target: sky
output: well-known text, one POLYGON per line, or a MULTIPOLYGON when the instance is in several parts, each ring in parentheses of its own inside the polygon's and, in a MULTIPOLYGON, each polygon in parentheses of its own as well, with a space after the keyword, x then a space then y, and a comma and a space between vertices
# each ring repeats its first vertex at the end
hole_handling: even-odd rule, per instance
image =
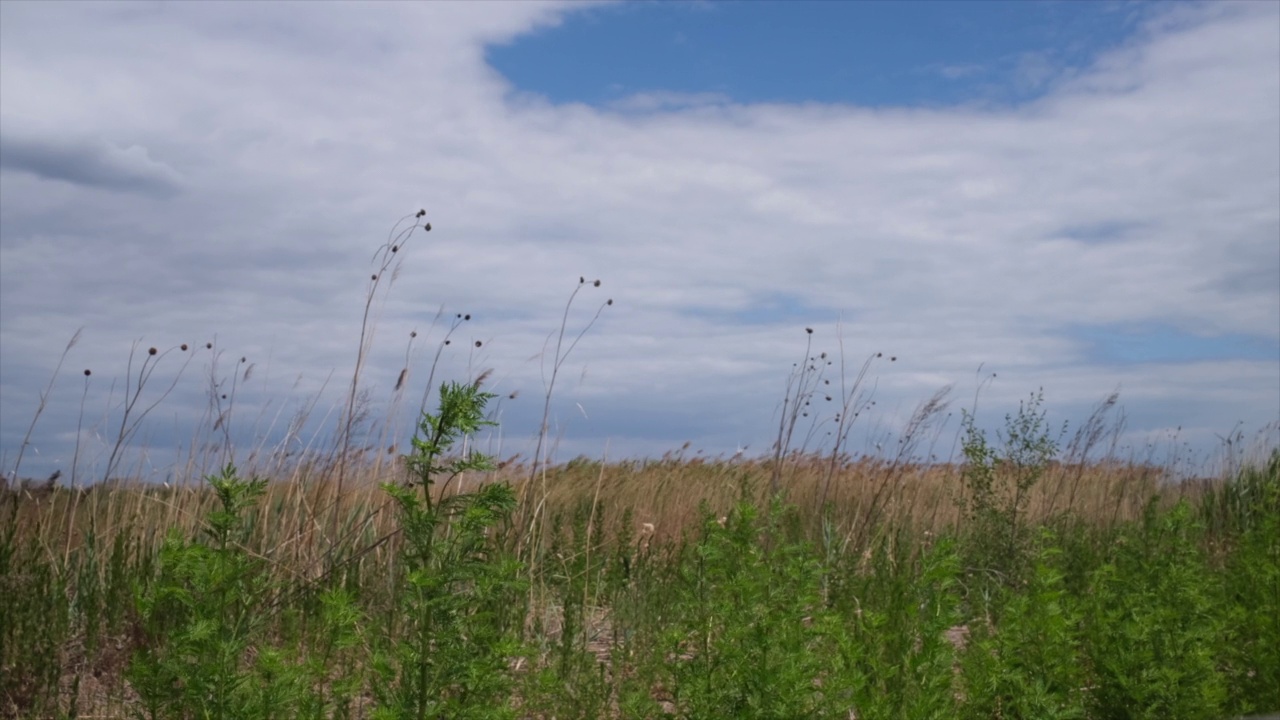
POLYGON ((1040 389, 1049 423, 1070 433, 1112 392, 1124 457, 1216 463, 1229 451, 1265 452, 1280 443, 1280 3, 926 2, 898 3, 60 3, 0 2, 0 471, 38 478, 58 470, 80 482, 107 475, 123 427, 129 439, 114 473, 170 478, 183 457, 230 440, 242 462, 253 449, 314 450, 336 434, 360 356, 361 443, 405 445, 427 388, 487 370, 499 426, 484 446, 503 456, 534 453, 562 322, 565 337, 548 413, 553 458, 652 458, 688 445, 685 457, 768 454, 793 370, 811 356, 826 374, 798 436, 812 449, 829 448, 843 391, 862 408, 843 448, 852 453, 892 453, 919 405, 950 388, 922 455, 953 458, 963 410, 992 435, 1040 389))

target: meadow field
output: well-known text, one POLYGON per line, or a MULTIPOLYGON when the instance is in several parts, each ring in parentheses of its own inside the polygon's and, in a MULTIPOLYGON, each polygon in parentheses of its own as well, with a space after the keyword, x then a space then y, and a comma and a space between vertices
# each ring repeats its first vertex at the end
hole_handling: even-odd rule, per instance
MULTIPOLYGON (((212 398, 206 441, 163 483, 122 470, 139 422, 168 392, 144 386, 168 351, 148 350, 135 359, 101 479, 76 478, 20 481, 21 454, 0 485, 0 718, 293 719, 839 718, 1216 719, 1280 711, 1280 450, 1265 448, 1197 478, 1149 458, 1115 453, 1119 424, 1107 420, 1114 395, 1070 435, 1049 425, 1040 395, 1032 395, 991 435, 964 413, 953 459, 932 456, 940 396, 922 403, 891 452, 871 457, 847 450, 847 424, 860 408, 859 376, 841 387, 833 441, 820 450, 806 441, 806 405, 818 390, 819 366, 799 364, 786 385, 774 447, 764 455, 708 458, 684 448, 652 460, 549 462, 547 415, 532 457, 490 458, 477 438, 496 427, 495 394, 486 390, 487 373, 437 385, 408 446, 365 435, 360 389, 371 312, 404 256, 394 235, 379 255, 347 402, 328 441, 302 453, 232 452, 227 409, 212 398)), ((592 324, 554 339, 545 401, 549 409, 559 367, 592 324)))
POLYGON ((1280 709, 1280 454, 1228 477, 1171 483, 1158 467, 1118 462, 1062 463, 1052 444, 992 445, 977 431, 965 439, 965 462, 945 465, 799 455, 752 460, 683 458, 607 463, 582 459, 550 467, 495 463, 481 454, 456 452, 466 434, 483 424, 486 393, 474 384, 445 385, 442 407, 425 421, 412 455, 378 469, 358 466, 338 493, 335 463, 298 466, 290 476, 256 479, 229 466, 207 478, 168 487, 120 481, 76 489, 45 484, 5 487, 0 504, 0 715, 17 718, 1219 718, 1280 709))

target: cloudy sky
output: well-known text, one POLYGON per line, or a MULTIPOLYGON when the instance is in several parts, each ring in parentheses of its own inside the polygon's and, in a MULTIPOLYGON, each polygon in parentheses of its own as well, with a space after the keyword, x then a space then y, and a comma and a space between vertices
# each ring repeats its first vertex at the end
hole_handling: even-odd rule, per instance
MULTIPOLYGON (((1041 386, 1051 422, 1080 422, 1106 395, 1119 390, 1129 451, 1207 455, 1232 432, 1274 444, 1280 415, 1280 3, 718 3, 619 5, 511 3, 27 3, 10 0, 0 4, 0 464, 10 472, 64 348, 80 328, 23 453, 21 475, 39 476, 77 464, 81 477, 103 472, 141 372, 145 386, 129 414, 133 472, 165 473, 175 454, 216 441, 210 386, 229 396, 236 446, 317 444, 334 429, 350 384, 370 289, 372 338, 361 379, 371 419, 408 416, 419 404, 450 319, 468 313, 443 350, 435 382, 494 369, 487 386, 503 395, 501 453, 531 452, 565 303, 569 341, 600 313, 560 368, 550 413, 557 458, 652 456, 688 443, 708 454, 768 451, 789 372, 805 354, 828 353, 833 388, 876 353, 862 385, 875 405, 859 417, 848 448, 859 453, 894 439, 916 406, 949 385, 953 401, 936 453, 949 456, 962 407, 991 428, 1041 386), (392 267, 371 284, 395 223, 422 208, 434 229, 398 239, 392 267), (395 383, 409 369, 398 405, 395 383)), ((397 421, 388 432, 403 444, 409 427, 397 421)))

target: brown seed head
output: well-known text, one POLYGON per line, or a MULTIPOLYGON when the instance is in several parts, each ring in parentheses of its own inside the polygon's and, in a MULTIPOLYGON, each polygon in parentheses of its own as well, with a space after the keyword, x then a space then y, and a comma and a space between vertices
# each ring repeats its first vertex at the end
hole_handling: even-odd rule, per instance
POLYGON ((425 216, 425 209, 421 209, 416 213, 416 217, 419 218, 425 216))
POLYGON ((148 351, 148 354, 153 356, 157 354, 158 350, 154 347, 150 347, 148 351))
POLYGON ((427 222, 424 226, 424 231, 429 232, 430 232, 432 228, 431 223, 427 222))
POLYGON ((478 340, 476 340, 474 344, 476 348, 478 348, 482 346, 482 342, 478 340))
POLYGON ((416 334, 416 329, 415 331, 411 331, 410 336, 412 338, 416 338, 417 332, 416 334))
POLYGON ((613 303, 613 299, 611 298, 607 300, 606 303, 607 306, 611 306, 613 303))
POLYGON ((206 345, 206 349, 212 349, 212 347, 213 347, 211 342, 207 342, 206 345))
POLYGON ((469 321, 471 319, 471 315, 470 314, 466 314, 462 317, 465 321, 469 321))
POLYGON ((84 371, 84 375, 87 377, 91 375, 91 370, 89 369, 85 369, 84 371))
POLYGON ((593 283, 594 287, 600 287, 601 283, 600 279, 596 279, 593 283))
POLYGON ((180 347, 181 351, 185 351, 184 352, 188 350, 188 345, 184 343, 180 345, 180 347))
POLYGON ((811 334, 813 333, 813 329, 810 327, 806 327, 805 330, 807 334, 811 334))
POLYGON ((394 253, 398 252, 398 246, 394 244, 391 248, 391 252, 394 253))
POLYGON ((378 275, 376 274, 371 275, 371 281, 377 281, 378 279, 378 275))

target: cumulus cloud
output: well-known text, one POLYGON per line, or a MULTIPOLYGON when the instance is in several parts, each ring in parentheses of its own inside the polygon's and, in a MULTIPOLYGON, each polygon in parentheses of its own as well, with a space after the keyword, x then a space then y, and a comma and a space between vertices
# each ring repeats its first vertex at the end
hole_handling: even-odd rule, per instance
MULTIPOLYGON (((1182 424, 1203 444, 1239 421, 1257 427, 1280 417, 1280 376, 1274 362, 1254 359, 1116 367, 1096 362, 1074 328, 1156 323, 1202 337, 1252 338, 1280 346, 1280 73, 1274 4, 1213 4, 1158 14, 1124 46, 1067 75, 1027 74, 1050 89, 1033 103, 995 108, 872 109, 851 105, 739 104, 725 98, 652 93, 615 106, 557 105, 513 87, 484 62, 484 47, 552 26, 577 4, 253 5, 84 5, 0 4, 0 79, 5 89, 4 178, 0 188, 0 383, 3 447, 10 463, 38 393, 68 336, 86 328, 70 362, 94 368, 94 378, 122 377, 132 340, 165 346, 216 338, 229 357, 259 364, 242 391, 257 418, 274 418, 320 393, 332 407, 354 363, 373 252, 395 219, 423 207, 436 230, 409 240, 387 301, 375 304, 377 333, 366 369, 371 402, 384 409, 407 353, 414 393, 421 393, 443 326, 431 322, 440 306, 474 315, 456 333, 435 379, 494 366, 499 389, 524 391, 503 409, 507 448, 523 452, 538 424, 548 344, 580 275, 604 282, 584 290, 568 313, 570 333, 582 328, 606 299, 615 300, 575 351, 556 390, 560 453, 646 453, 690 441, 713 452, 768 445, 771 414, 812 325, 818 349, 836 353, 842 342, 852 366, 877 350, 900 359, 873 367, 883 423, 891 427, 944 383, 973 387, 978 366, 1000 373, 982 401, 1000 414, 1039 385, 1061 414, 1083 411, 1118 384, 1145 434, 1182 424), (184 189, 157 203, 158 188, 184 189)), ((205 354, 166 406, 177 428, 203 412, 213 357, 205 354)), ((76 424, 78 393, 43 418, 42 459, 69 463, 68 444, 55 436, 76 424)), ((89 392, 98 417, 120 402, 105 379, 89 392)), ((155 447, 194 441, 155 436, 155 447)))

